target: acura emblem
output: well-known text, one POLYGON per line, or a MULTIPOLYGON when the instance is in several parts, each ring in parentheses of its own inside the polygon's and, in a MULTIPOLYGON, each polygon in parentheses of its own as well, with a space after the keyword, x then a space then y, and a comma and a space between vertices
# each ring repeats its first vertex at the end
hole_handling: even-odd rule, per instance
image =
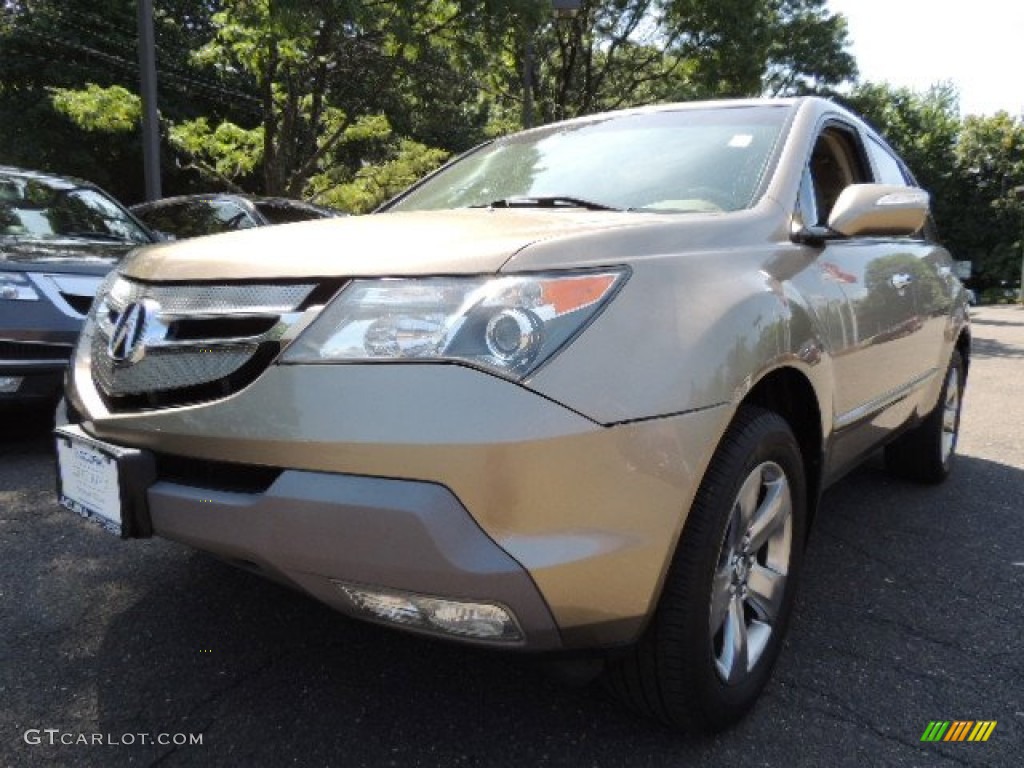
POLYGON ((162 340, 162 325, 156 319, 160 306, 154 300, 147 299, 130 303, 123 311, 116 321, 107 346, 108 354, 113 361, 121 363, 138 363, 145 355, 146 342, 158 340, 150 337, 155 330, 162 340))

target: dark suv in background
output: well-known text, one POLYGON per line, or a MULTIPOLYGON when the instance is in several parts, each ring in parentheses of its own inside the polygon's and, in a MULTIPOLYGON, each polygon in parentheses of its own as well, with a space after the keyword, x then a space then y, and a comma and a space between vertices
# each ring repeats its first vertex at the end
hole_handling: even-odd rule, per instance
POLYGON ((348 215, 342 211, 297 200, 275 197, 259 197, 247 195, 214 193, 179 196, 134 205, 130 210, 152 230, 177 239, 182 239, 262 226, 289 223, 348 215))
POLYGON ((112 197, 93 184, 73 178, 0 166, 0 404, 56 404, 72 348, 101 280, 131 248, 156 241, 153 234, 112 197))

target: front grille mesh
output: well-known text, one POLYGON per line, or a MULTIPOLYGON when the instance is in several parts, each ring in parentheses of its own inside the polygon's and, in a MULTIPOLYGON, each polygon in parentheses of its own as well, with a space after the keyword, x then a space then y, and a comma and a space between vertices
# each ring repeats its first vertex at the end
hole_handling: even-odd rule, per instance
POLYGON ((113 309, 119 310, 131 302, 149 298, 156 301, 164 313, 170 315, 193 315, 281 314, 292 311, 300 305, 316 286, 311 284, 266 285, 262 284, 192 285, 152 285, 122 279, 114 287, 109 298, 109 303, 113 309))
POLYGON ((224 396, 250 383, 264 370, 279 348, 281 337, 318 286, 314 284, 191 284, 156 285, 117 278, 108 294, 98 301, 90 325, 93 381, 111 410, 166 407, 224 396), (122 314, 133 304, 145 302, 141 357, 120 361, 112 358, 108 344, 122 314), (191 326, 193 330, 181 338, 177 332, 191 326))
POLYGON ((180 389, 213 382, 227 377, 234 373, 249 361, 257 349, 257 345, 216 348, 188 349, 175 348, 153 351, 136 364, 124 366, 115 364, 106 352, 107 340, 101 333, 94 336, 92 348, 94 379, 102 391, 109 395, 134 395, 165 390, 180 389))

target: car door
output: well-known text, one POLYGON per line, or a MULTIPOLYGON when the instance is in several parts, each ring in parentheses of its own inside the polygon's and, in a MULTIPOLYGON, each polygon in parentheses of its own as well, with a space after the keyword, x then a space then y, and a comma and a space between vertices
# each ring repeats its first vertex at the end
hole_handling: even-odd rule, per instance
MULTIPOLYGON (((909 416, 915 394, 927 381, 929 370, 923 352, 923 311, 916 288, 927 247, 922 239, 904 237, 858 236, 827 239, 817 261, 824 280, 834 282, 846 299, 843 316, 829 327, 834 376, 833 425, 836 432, 833 461, 837 468, 857 459, 909 416)), ((837 119, 824 125, 815 143, 805 176, 801 203, 814 211, 809 215, 820 226, 827 225, 828 215, 843 189, 850 184, 879 181, 858 129, 837 119)))
MULTIPOLYGON (((917 366, 922 373, 944 367, 943 351, 948 347, 947 331, 949 318, 958 282, 953 270, 953 260, 948 251, 937 242, 934 225, 930 218, 918 237, 912 238, 906 254, 915 256, 913 260, 905 259, 904 279, 910 278, 909 290, 914 302, 916 323, 920 324, 925 343, 918 344, 906 352, 918 357, 917 366)), ((884 184, 907 184, 916 187, 916 182, 911 174, 883 143, 870 135, 866 135, 865 144, 874 169, 876 180, 884 184)))

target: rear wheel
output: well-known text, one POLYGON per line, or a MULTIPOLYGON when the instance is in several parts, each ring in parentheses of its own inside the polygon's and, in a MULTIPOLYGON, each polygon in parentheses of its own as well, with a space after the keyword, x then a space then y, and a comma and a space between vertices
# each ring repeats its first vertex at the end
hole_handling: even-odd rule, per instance
POLYGON ((962 399, 964 387, 964 365, 959 351, 954 350, 937 404, 925 419, 916 427, 903 435, 885 448, 885 461, 887 469, 892 473, 917 482, 934 483, 942 482, 949 475, 958 439, 962 399))
POLYGON ((768 680, 787 627, 802 554, 806 513, 805 473, 799 447, 789 426, 780 416, 760 408, 743 406, 718 447, 691 509, 652 622, 637 645, 628 654, 612 661, 606 674, 610 686, 634 709, 686 731, 715 731, 734 723, 753 705, 768 680))

